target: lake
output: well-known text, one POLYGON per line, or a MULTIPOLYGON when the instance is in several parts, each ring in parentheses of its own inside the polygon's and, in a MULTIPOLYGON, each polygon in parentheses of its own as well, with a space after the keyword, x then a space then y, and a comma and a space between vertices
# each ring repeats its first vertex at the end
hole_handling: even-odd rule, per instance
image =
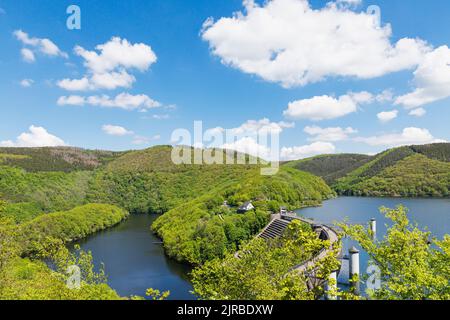
MULTIPOLYGON (((385 234, 390 221, 379 212, 379 208, 383 206, 390 208, 394 208, 401 204, 409 209, 409 219, 417 224, 421 230, 428 230, 436 237, 442 239, 445 234, 450 234, 450 199, 417 199, 395 198, 374 198, 352 197, 340 197, 329 201, 325 201, 321 207, 314 207, 301 209, 296 211, 298 215, 303 216, 328 225, 333 225, 335 221, 342 221, 346 218, 349 224, 359 224, 368 226, 370 219, 375 218, 377 222, 377 238, 381 239, 385 234)), ((347 254, 350 247, 355 246, 361 251, 360 256, 360 270, 363 274, 367 269, 369 259, 368 255, 358 246, 358 244, 350 239, 343 239, 343 252, 347 254)), ((339 278, 344 281, 348 280, 348 271, 344 266, 341 272, 346 274, 341 274, 339 278)))
MULTIPOLYGON (((189 293, 192 288, 188 280, 189 267, 178 263, 166 257, 159 239, 151 233, 150 226, 157 216, 153 215, 132 215, 128 220, 117 226, 92 236, 79 243, 82 249, 92 251, 96 265, 105 264, 109 285, 123 296, 137 295, 144 296, 147 288, 171 291, 170 299, 193 299, 194 297, 189 293)), ((444 234, 450 234, 450 199, 409 199, 341 197, 324 202, 323 206, 298 210, 297 213, 320 222, 330 223, 347 217, 351 223, 367 224, 372 217, 377 219, 377 236, 381 238, 387 229, 384 225, 389 222, 378 212, 380 206, 393 207, 402 204, 410 209, 412 220, 416 221, 421 227, 427 226, 432 233, 438 237, 442 238, 444 234)), ((361 256, 361 271, 365 270, 367 263, 367 256, 362 251, 361 256)), ((346 249, 354 244, 347 239, 343 242, 346 249)))
POLYGON ((138 295, 143 297, 148 288, 158 289, 162 291, 171 290, 170 299, 178 299, 189 300, 195 298, 190 293, 192 287, 188 279, 190 267, 176 262, 165 255, 161 241, 150 230, 150 226, 157 217, 156 215, 136 215, 130 215, 130 217, 119 225, 96 234, 78 243, 84 251, 92 251, 96 267, 104 263, 108 279, 108 284, 122 296, 138 295))

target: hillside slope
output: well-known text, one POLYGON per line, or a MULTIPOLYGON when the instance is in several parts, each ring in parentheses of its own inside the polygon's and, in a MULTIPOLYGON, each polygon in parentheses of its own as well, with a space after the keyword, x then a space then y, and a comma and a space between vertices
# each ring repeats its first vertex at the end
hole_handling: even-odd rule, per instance
POLYGON ((227 183, 216 188, 200 197, 185 203, 167 212, 156 220, 152 228, 164 241, 165 248, 170 256, 180 261, 186 261, 193 264, 199 264, 217 257, 224 257, 226 253, 235 252, 243 241, 251 238, 267 224, 269 217, 269 212, 277 212, 282 205, 292 209, 319 204, 333 195, 333 193, 323 180, 310 174, 290 168, 282 168, 276 176, 262 176, 258 174, 245 177, 237 183, 227 183), (238 206, 247 201, 251 201, 255 208, 245 213, 238 213, 238 206), (228 205, 223 205, 225 200, 228 205))
POLYGON ((329 184, 332 185, 336 180, 345 176, 352 171, 370 161, 372 157, 367 155, 351 154, 338 154, 334 155, 322 155, 306 159, 286 163, 286 166, 295 168, 299 170, 308 172, 321 177, 329 184))
POLYGON ((92 170, 101 166, 123 154, 122 152, 117 152, 94 150, 87 150, 79 148, 67 147, 44 147, 40 148, 0 148, 0 165, 4 165, 16 167, 24 169, 29 172, 50 171, 54 171, 69 172, 83 170, 92 170))
POLYGON ((286 166, 298 168, 322 176, 339 194, 346 195, 369 196, 393 196, 416 197, 449 197, 450 183, 450 143, 438 143, 427 145, 402 147, 391 149, 374 156, 334 155, 313 158, 287 163, 286 166))
POLYGON ((153 224, 153 229, 163 240, 168 254, 180 261, 188 261, 194 265, 216 257, 222 257, 227 252, 235 250, 241 241, 248 239, 266 225, 269 211, 278 211, 280 206, 295 208, 308 205, 316 205, 335 194, 321 178, 290 168, 284 168, 275 176, 260 176, 260 165, 175 165, 170 158, 172 148, 168 146, 159 146, 150 149, 128 153, 113 161, 97 172, 91 181, 91 186, 88 197, 88 202, 106 202, 115 204, 135 213, 166 213, 153 224), (247 201, 252 201, 256 209, 243 214, 237 214, 237 207, 247 201), (225 200, 229 206, 223 206, 225 200))

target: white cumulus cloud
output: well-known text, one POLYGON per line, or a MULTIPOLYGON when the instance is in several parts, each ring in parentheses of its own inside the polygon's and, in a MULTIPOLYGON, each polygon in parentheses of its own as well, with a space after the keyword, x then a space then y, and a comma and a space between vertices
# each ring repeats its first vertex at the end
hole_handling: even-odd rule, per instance
POLYGON ((424 41, 417 39, 403 38, 391 43, 392 31, 390 24, 379 26, 376 16, 365 12, 355 12, 349 4, 357 4, 359 1, 342 1, 338 4, 331 2, 321 9, 313 9, 307 0, 269 0, 260 5, 252 0, 243 0, 245 11, 236 13, 231 17, 223 17, 216 21, 210 18, 204 23, 201 35, 204 41, 207 41, 213 54, 221 59, 222 63, 240 70, 245 73, 256 75, 267 81, 279 83, 285 87, 300 86, 320 81, 330 77, 351 77, 363 79, 373 78, 397 71, 414 68, 423 59, 423 55, 431 49, 424 41))
POLYGON ((328 154, 335 153, 336 149, 332 143, 326 142, 315 142, 309 145, 290 147, 284 147, 281 149, 280 158, 283 160, 296 160, 311 157, 317 155, 324 154, 328 154))
POLYGON ((341 117, 357 111, 359 105, 373 102, 374 97, 369 92, 361 92, 357 93, 350 93, 336 98, 328 95, 318 96, 308 99, 299 100, 289 103, 288 109, 284 111, 284 115, 289 118, 297 120, 302 119, 306 119, 314 121, 319 121, 333 119, 341 117))
POLYGON ((29 132, 25 132, 21 134, 17 137, 16 141, 9 140, 0 142, 0 146, 7 147, 43 147, 62 146, 66 146, 66 143, 61 139, 56 136, 49 133, 45 128, 33 125, 29 127, 29 132))
POLYGON ((79 91, 98 90, 102 89, 107 90, 113 90, 119 88, 130 88, 136 80, 134 76, 130 74, 130 70, 146 71, 157 61, 157 57, 150 46, 142 43, 131 44, 127 39, 122 39, 118 37, 113 37, 110 41, 97 46, 93 52, 85 49, 80 46, 76 46, 74 51, 76 55, 81 56, 84 60, 84 65, 87 70, 87 74, 79 79, 70 79, 68 78, 58 81, 57 85, 62 88, 69 91, 79 91))
POLYGON ((103 125, 102 128, 103 132, 104 132, 109 135, 116 136, 124 136, 133 134, 133 132, 128 130, 125 128, 121 126, 111 125, 107 124, 109 125, 103 125))
POLYGON ((414 109, 409 112, 409 115, 417 117, 421 117, 425 115, 426 114, 426 110, 423 108, 416 108, 418 109, 414 109))
POLYGON ((358 132, 357 130, 350 127, 345 128, 337 127, 322 128, 317 126, 308 126, 304 128, 304 132, 311 136, 310 140, 315 141, 320 141, 333 142, 347 140, 349 136, 358 132))
POLYGON ((394 110, 392 111, 381 112, 377 114, 377 117, 381 122, 386 123, 391 121, 398 117, 398 110, 394 110))
POLYGON ((35 80, 29 79, 24 79, 20 81, 20 85, 25 88, 31 87, 33 85, 34 81, 35 80))
POLYGON ((21 30, 16 30, 13 34, 23 45, 27 47, 21 50, 21 54, 25 61, 30 62, 35 62, 34 52, 39 52, 44 55, 49 56, 59 56, 64 58, 68 58, 67 53, 61 51, 55 43, 50 40, 46 38, 41 38, 31 37, 25 32, 21 30))
POLYGON ((21 55, 23 60, 28 63, 32 63, 35 62, 36 59, 34 53, 30 49, 24 48, 22 49, 21 50, 21 55))
POLYGON ((355 141, 365 143, 372 146, 381 146, 394 147, 408 145, 421 144, 425 144, 438 142, 442 142, 445 140, 437 139, 426 129, 424 129, 413 127, 403 129, 402 133, 383 134, 383 135, 368 137, 363 137, 355 138, 355 141))
POLYGON ((137 110, 143 110, 155 108, 163 106, 159 102, 152 99, 146 95, 142 94, 137 95, 133 95, 128 93, 121 93, 114 97, 111 97, 107 95, 97 95, 84 97, 84 96, 73 95, 67 96, 63 96, 58 99, 57 104, 61 106, 69 105, 78 106, 88 105, 95 106, 110 108, 118 108, 123 109, 128 111, 137 110))
POLYGON ((225 129, 221 127, 216 127, 207 131, 211 134, 218 133, 225 133, 227 130, 230 134, 238 136, 246 136, 244 135, 254 136, 260 134, 280 134, 285 129, 296 127, 294 123, 281 121, 279 122, 273 122, 267 118, 265 118, 258 120, 249 120, 242 124, 238 127, 229 129, 225 129))
POLYGON ((408 109, 413 109, 450 97, 450 49, 446 46, 442 46, 427 54, 414 73, 414 81, 416 88, 413 92, 398 97, 395 103, 398 105, 402 105, 408 109))

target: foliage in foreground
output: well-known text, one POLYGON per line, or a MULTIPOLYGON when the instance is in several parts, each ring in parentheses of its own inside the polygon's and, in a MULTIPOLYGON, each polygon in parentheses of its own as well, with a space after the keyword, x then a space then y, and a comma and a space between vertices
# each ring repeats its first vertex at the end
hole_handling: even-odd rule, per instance
MULTIPOLYGON (((92 254, 79 251, 78 255, 69 253, 61 240, 49 239, 45 248, 41 247, 36 253, 39 258, 45 258, 51 260, 55 267, 53 271, 43 261, 20 257, 22 247, 16 242, 20 233, 16 230, 14 222, 3 217, 0 221, 0 300, 101 300, 120 299, 116 292, 108 286, 103 272, 95 273, 92 261, 92 254), (79 288, 70 289, 66 284, 70 276, 67 272, 67 266, 77 265, 80 269, 81 280, 79 288)), ((0 200, 0 211, 3 206, 0 200)))
POLYGON ((450 300, 450 236, 446 235, 442 241, 432 238, 430 233, 420 230, 417 225, 410 223, 407 216, 407 208, 400 206, 395 209, 382 208, 381 210, 393 223, 382 240, 378 241, 372 239, 371 232, 362 226, 349 226, 342 224, 345 233, 357 241, 368 254, 372 260, 381 270, 381 290, 369 291, 369 298, 378 299, 421 300, 425 299, 438 300, 450 300))
MULTIPOLYGON (((306 261, 316 254, 323 248, 331 246, 329 241, 320 240, 315 232, 307 225, 296 221, 291 224, 283 238, 268 241, 258 238, 253 240, 242 247, 237 256, 230 253, 225 259, 214 259, 195 269, 192 273, 192 281, 194 288, 194 293, 203 299, 244 300, 310 300, 315 299, 323 294, 322 286, 317 286, 310 291, 307 286, 307 280, 304 275, 292 270, 296 266, 306 261)), ((338 248, 334 249, 330 254, 316 265, 317 276, 324 278, 337 268, 339 261, 336 259, 338 248)))

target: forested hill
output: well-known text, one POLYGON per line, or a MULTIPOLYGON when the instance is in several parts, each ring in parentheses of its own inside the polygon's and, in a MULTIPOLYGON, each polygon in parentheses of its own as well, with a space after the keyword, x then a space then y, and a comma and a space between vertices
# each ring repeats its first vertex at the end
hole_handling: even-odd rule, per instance
POLYGON ((81 170, 93 170, 124 154, 123 152, 118 152, 95 150, 87 150, 79 148, 67 147, 44 147, 40 148, 0 148, 0 165, 5 165, 23 168, 29 172, 50 171, 55 171, 69 172, 81 170))
MULTIPOLYGON (((2 149, 0 161, 0 199, 7 202, 0 217, 12 219, 17 225, 27 223, 49 213, 66 211, 91 203, 115 205, 131 213, 156 213, 165 215, 155 224, 154 229, 163 240, 168 253, 179 260, 186 261, 196 264, 234 251, 241 241, 249 239, 266 224, 270 212, 278 211, 280 206, 292 208, 318 204, 335 194, 321 178, 290 168, 282 168, 276 176, 262 177, 260 170, 263 165, 246 164, 222 165, 192 164, 176 165, 171 161, 172 146, 158 146, 144 150, 119 153, 62 148, 2 149), (243 214, 237 212, 238 207, 248 201, 252 201, 255 209, 243 214)), ((74 215, 62 215, 61 219, 71 219, 74 215)), ((193 154, 194 149, 187 148, 193 154)))
POLYGON ((367 155, 353 154, 337 154, 335 155, 322 155, 311 158, 290 162, 286 163, 286 166, 292 167, 302 171, 305 171, 321 177, 329 184, 331 185, 338 179, 344 176, 368 162, 372 160, 372 157, 367 155))
POLYGON ((290 168, 284 168, 275 176, 261 176, 260 165, 175 165, 171 160, 172 147, 166 146, 158 146, 147 150, 131 152, 109 163, 103 168, 96 171, 91 180, 88 201, 113 203, 135 213, 164 213, 154 224, 153 229, 164 241, 164 246, 168 254, 178 260, 198 264, 217 257, 222 257, 228 252, 234 252, 242 241, 250 238, 267 224, 270 212, 278 211, 280 206, 286 206, 292 209, 309 205, 316 205, 335 194, 322 179, 307 173, 290 168), (248 201, 252 201, 255 209, 245 213, 238 213, 238 207, 248 201))
POLYGON ((426 145, 402 147, 391 149, 374 156, 354 155, 331 155, 290 162, 284 165, 316 174, 324 178, 339 194, 365 196, 394 196, 417 197, 448 197, 450 188, 450 143, 438 143, 426 145))

